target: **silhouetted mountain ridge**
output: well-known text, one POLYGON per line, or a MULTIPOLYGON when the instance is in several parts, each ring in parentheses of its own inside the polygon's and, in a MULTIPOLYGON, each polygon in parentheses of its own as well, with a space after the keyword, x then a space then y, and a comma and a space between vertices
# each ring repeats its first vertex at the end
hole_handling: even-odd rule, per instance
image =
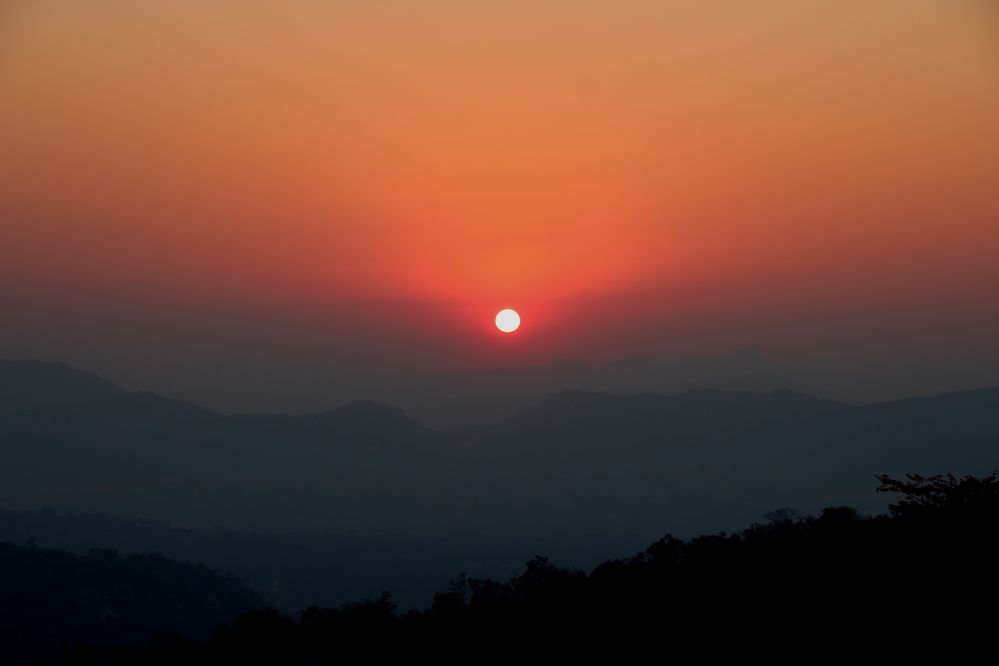
MULTIPOLYGON (((383 378, 357 390, 378 404, 397 406, 420 422, 439 428, 501 421, 538 402, 548 395, 567 388, 610 393, 677 393, 697 389, 769 391, 778 388, 805 389, 799 383, 787 378, 785 368, 752 350, 741 350, 729 355, 674 361, 648 357, 633 357, 597 366, 578 359, 561 359, 539 365, 403 377, 383 378)), ((83 404, 128 396, 129 392, 108 381, 65 364, 34 361, 0 361, 0 416, 42 403, 83 404)), ((349 405, 355 396, 347 396, 343 406, 349 405)), ((329 411, 319 407, 314 413, 329 411)))
POLYGON ((128 393, 113 383, 95 374, 79 370, 65 363, 46 362, 34 360, 14 361, 0 361, 0 416, 42 404, 83 404, 122 397, 128 393))
POLYGON ((787 369, 752 350, 741 350, 729 355, 672 361, 649 357, 632 357, 597 366, 577 359, 562 359, 539 365, 413 377, 400 382, 392 389, 382 389, 378 399, 403 406, 407 411, 432 427, 497 423, 541 401, 545 396, 567 389, 614 393, 679 393, 699 389, 768 391, 779 388, 806 390, 805 386, 787 376, 787 369))
POLYGON ((0 417, 0 436, 5 464, 0 467, 0 507, 30 509, 50 504, 64 510, 138 514, 180 526, 294 530, 374 529, 407 534, 477 530, 492 534, 658 533, 667 528, 678 533, 737 528, 779 503, 791 502, 806 510, 819 504, 871 502, 864 489, 873 473, 947 468, 962 473, 983 473, 999 467, 999 390, 985 390, 857 407, 786 389, 763 392, 708 389, 675 393, 614 393, 569 388, 555 393, 495 424, 441 431, 428 429, 399 409, 366 399, 315 415, 226 415, 147 393, 58 407, 47 405, 0 417))

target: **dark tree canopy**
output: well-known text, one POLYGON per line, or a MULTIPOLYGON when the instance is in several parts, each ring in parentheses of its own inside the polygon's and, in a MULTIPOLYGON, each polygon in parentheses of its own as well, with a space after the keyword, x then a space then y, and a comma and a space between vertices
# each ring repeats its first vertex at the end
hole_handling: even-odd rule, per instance
POLYGON ((607 561, 589 573, 559 567, 542 556, 528 561, 522 573, 505 582, 459 575, 436 597, 430 609, 400 614, 387 593, 373 600, 331 608, 309 608, 296 619, 265 609, 252 611, 219 628, 209 642, 162 636, 144 649, 73 646, 64 652, 61 663, 217 664, 221 663, 326 664, 417 663, 539 663, 657 661, 728 658, 809 661, 831 658, 916 659, 944 650, 952 660, 991 641, 997 614, 999 543, 999 483, 995 477, 910 476, 900 480, 881 476, 879 490, 902 496, 887 516, 863 517, 850 507, 829 507, 816 518, 781 509, 739 533, 707 535, 685 541, 668 535, 629 559, 607 561))
POLYGON ((895 516, 922 516, 930 514, 948 513, 957 515, 993 512, 999 510, 999 480, 996 473, 987 476, 977 477, 968 475, 958 478, 951 474, 926 477, 916 474, 907 474, 905 480, 898 480, 885 475, 878 475, 880 484, 876 491, 893 493, 902 495, 902 499, 889 507, 895 516))

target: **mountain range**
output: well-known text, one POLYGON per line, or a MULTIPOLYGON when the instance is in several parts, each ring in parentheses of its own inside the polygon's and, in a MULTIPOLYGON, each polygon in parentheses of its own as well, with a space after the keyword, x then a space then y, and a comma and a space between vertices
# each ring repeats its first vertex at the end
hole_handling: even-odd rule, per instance
MULTIPOLYGON (((702 389, 670 394, 650 392, 612 393, 578 389, 562 389, 498 422, 439 430, 429 428, 396 408, 364 400, 312 415, 228 415, 153 394, 127 392, 98 377, 65 366, 36 362, 5 362, 0 367, 0 508, 32 510, 42 506, 123 516, 140 516, 183 527, 315 531, 372 530, 402 534, 480 533, 493 535, 629 534, 647 537, 741 528, 777 506, 791 504, 804 511, 839 503, 874 511, 884 508, 871 494, 875 473, 987 473, 999 467, 999 390, 987 389, 853 407, 786 388, 768 391, 702 389)), ((631 369, 623 377, 658 376, 658 371, 631 369)))

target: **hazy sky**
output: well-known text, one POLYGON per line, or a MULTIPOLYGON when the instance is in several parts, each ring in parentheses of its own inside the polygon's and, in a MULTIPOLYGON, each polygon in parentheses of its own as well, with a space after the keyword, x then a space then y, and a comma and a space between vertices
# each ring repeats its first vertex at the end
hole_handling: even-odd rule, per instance
POLYGON ((4 0, 0 16, 0 357, 62 359, 131 379, 255 363, 320 362, 351 373, 371 368, 444 369, 520 364, 571 355, 598 361, 633 354, 692 355, 748 346, 788 359, 891 359, 999 367, 999 12, 986 0, 563 0, 500 1, 4 0), (525 325, 514 337, 496 333, 491 316, 503 306, 520 309, 525 325))

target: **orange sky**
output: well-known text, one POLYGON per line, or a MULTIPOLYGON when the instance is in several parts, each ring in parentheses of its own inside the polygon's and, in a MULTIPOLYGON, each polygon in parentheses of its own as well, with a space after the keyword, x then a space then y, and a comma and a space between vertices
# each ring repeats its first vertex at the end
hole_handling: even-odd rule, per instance
POLYGON ((0 356, 60 356, 102 366, 156 352, 172 359, 217 353, 281 356, 289 348, 365 363, 366 359, 420 366, 507 364, 571 355, 600 359, 637 353, 685 354, 750 345, 799 356, 844 354, 870 343, 918 355, 993 354, 999 327, 999 13, 985 0, 756 0, 478 1, 9 0, 0 7, 0 292, 9 320, 0 336, 0 356), (517 341, 497 339, 490 327, 496 309, 519 307, 526 323, 517 341))

